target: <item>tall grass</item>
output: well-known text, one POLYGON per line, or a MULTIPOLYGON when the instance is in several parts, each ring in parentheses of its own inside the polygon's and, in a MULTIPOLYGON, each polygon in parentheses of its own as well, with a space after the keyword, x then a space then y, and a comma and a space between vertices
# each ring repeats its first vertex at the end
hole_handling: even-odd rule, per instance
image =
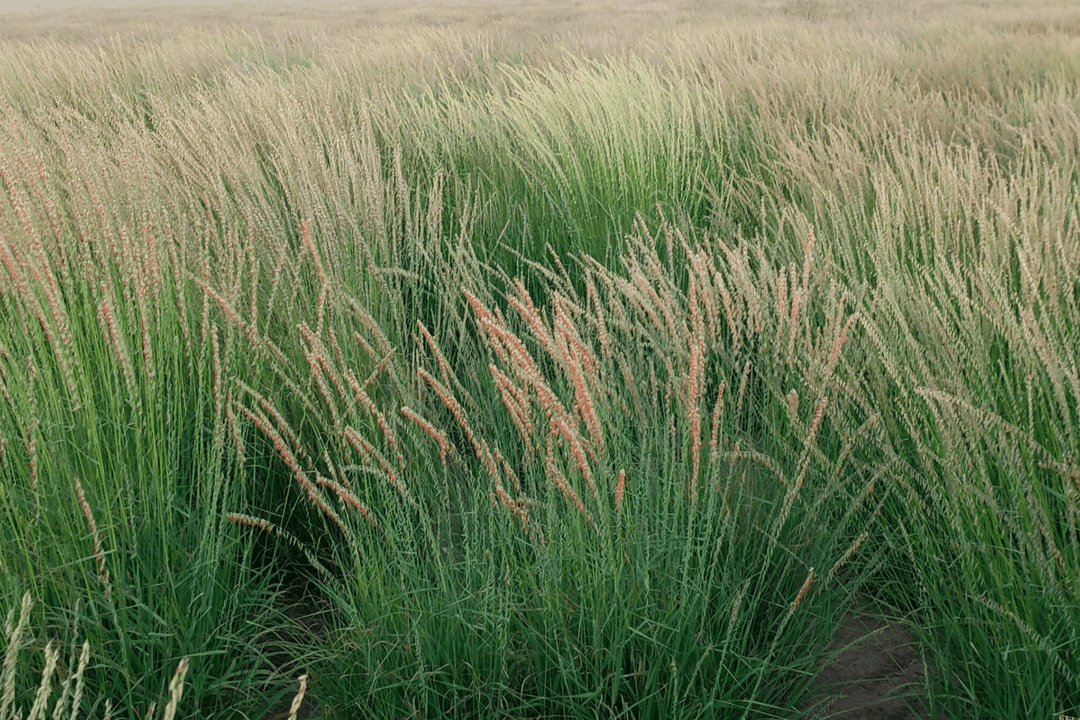
POLYGON ((841 19, 831 3, 787 5, 783 18, 738 26, 692 11, 644 38, 632 18, 609 35, 567 32, 552 15, 533 41, 445 26, 414 34, 396 20, 360 38, 314 23, 290 34, 256 33, 239 27, 89 43, 5 41, 0 56, 0 539, 0 589, 7 608, 34 597, 6 630, 1 710, 143 717, 158 706, 206 718, 320 712, 325 716, 695 717, 796 715, 841 616, 865 592, 902 613, 935 669, 916 690, 935 717, 1080 714, 1078 579, 1080 238, 1077 223, 1078 53, 1068 14, 988 15, 983 26, 841 19))

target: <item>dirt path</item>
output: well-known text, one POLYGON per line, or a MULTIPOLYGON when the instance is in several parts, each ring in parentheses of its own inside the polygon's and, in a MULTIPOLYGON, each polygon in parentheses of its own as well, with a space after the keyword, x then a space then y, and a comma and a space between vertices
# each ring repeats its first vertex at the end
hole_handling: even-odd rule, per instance
POLYGON ((925 666, 907 631, 899 624, 884 620, 869 597, 861 597, 857 609, 848 612, 829 648, 840 653, 824 665, 813 687, 813 696, 801 709, 808 712, 803 717, 810 720, 930 720, 920 697, 925 666))

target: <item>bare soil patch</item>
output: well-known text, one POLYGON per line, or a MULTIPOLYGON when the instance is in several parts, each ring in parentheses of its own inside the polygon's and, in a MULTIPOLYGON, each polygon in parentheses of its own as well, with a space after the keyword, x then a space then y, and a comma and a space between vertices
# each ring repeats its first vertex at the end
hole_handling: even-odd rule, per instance
POLYGON ((822 666, 813 686, 813 696, 800 708, 808 720, 930 720, 922 694, 924 685, 922 681, 927 669, 910 635, 901 624, 885 618, 871 598, 861 595, 855 609, 848 612, 829 647, 832 653, 822 666))

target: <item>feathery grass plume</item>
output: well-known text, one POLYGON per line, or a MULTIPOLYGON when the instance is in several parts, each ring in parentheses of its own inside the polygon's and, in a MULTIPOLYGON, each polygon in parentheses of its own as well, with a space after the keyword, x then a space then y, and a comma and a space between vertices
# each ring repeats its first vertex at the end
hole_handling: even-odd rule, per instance
MULTIPOLYGON (((64 689, 63 694, 54 711, 53 720, 59 720, 66 706, 67 692, 70 682, 74 681, 75 685, 71 700, 71 720, 75 718, 80 707, 84 688, 84 677, 90 654, 90 645, 88 641, 84 641, 81 650, 77 667, 73 678, 70 676, 64 680, 64 689)), ((0 712, 0 718, 4 713, 0 712)))
MULTIPOLYGON (((26 621, 33 604, 31 595, 28 591, 23 597, 19 623, 13 627, 14 607, 9 609, 3 631, 7 646, 3 668, 0 678, 0 718, 7 720, 14 701, 15 683, 15 667, 22 644, 22 634, 25 630, 26 621)), ((75 718, 81 703, 84 673, 89 659, 89 642, 84 642, 74 677, 60 673, 61 685, 61 696, 57 699, 53 712, 53 720, 59 720, 66 709, 72 681, 76 684, 72 705, 71 719, 75 718)), ((51 639, 45 648, 46 662, 42 677, 28 720, 42 718, 51 692, 51 679, 57 667, 60 652, 54 649, 51 639)), ((14 715, 16 719, 22 716, 21 711, 17 710, 14 715)), ((75 644, 73 640, 72 651, 73 656, 75 644)))
POLYGON ((324 370, 320 362, 319 357, 314 351, 307 349, 304 353, 311 377, 320 395, 323 399, 335 432, 338 432, 341 426, 341 421, 336 402, 329 390, 324 379, 324 370))
POLYGON ((690 503, 695 505, 697 498, 697 484, 700 467, 701 433, 701 420, 699 406, 699 398, 704 371, 706 349, 703 318, 698 306, 697 282, 693 272, 689 277, 689 309, 692 331, 689 340, 690 344, 687 389, 687 413, 689 417, 691 432, 691 446, 692 468, 688 491, 690 503))
POLYGON ((407 407, 403 406, 400 410, 401 415, 417 424, 434 441, 439 449, 441 463, 445 468, 447 464, 447 457, 455 452, 454 447, 443 432, 437 429, 429 422, 407 407))
MULTIPOLYGON (((638 391, 634 376, 626 359, 620 355, 615 357, 618 363, 622 379, 630 395, 631 401, 634 406, 635 417, 644 425, 646 416, 645 407, 641 395, 638 391)), ((622 400, 624 412, 629 416, 629 409, 622 400)))
POLYGON ((605 305, 611 313, 612 324, 613 328, 618 329, 625 333, 629 334, 633 332, 632 325, 627 315, 628 311, 623 302, 622 289, 631 287, 629 283, 623 278, 615 275, 604 266, 594 259, 589 258, 589 269, 596 274, 602 285, 606 289, 605 305))
POLYGON ((587 455, 576 431, 570 424, 566 418, 555 416, 550 419, 550 438, 561 437, 565 440, 569 452, 582 476, 585 480, 594 498, 598 498, 598 493, 588 461, 587 455))
POLYGON ((360 335, 358 331, 354 331, 353 336, 357 343, 372 360, 375 360, 378 356, 376 352, 362 335, 360 335))
MULTIPOLYGON (((787 275, 780 271, 777 275, 777 287, 776 291, 777 303, 776 317, 777 319, 777 333, 778 337, 783 336, 787 325, 787 321, 791 312, 791 308, 788 303, 788 294, 787 275)), ((776 345, 777 349, 779 349, 779 344, 776 345)))
POLYGON ((28 716, 28 720, 39 720, 44 717, 45 709, 51 693, 51 681, 56 669, 60 651, 54 647, 54 643, 51 639, 44 648, 45 660, 45 666, 42 672, 41 679, 35 699, 28 716))
POLYGON ((395 351, 392 350, 375 363, 370 374, 361 385, 364 388, 369 387, 378 377, 381 372, 389 365, 389 361, 394 357, 395 351))
MULTIPOLYGON (((349 307, 365 327, 371 334, 379 348, 381 355, 386 355, 391 353, 394 347, 373 317, 352 298, 348 298, 346 302, 349 307)), ((373 360, 377 357, 375 353, 371 353, 373 360)))
POLYGON ((402 497, 412 505, 416 505, 416 501, 411 496, 396 470, 386 458, 365 438, 354 427, 346 425, 342 432, 342 436, 351 447, 364 459, 374 461, 382 470, 390 482, 402 497))
POLYGON ((795 344, 799 329, 799 316, 807 297, 805 289, 800 287, 793 292, 791 303, 791 312, 790 316, 787 320, 788 331, 788 343, 785 358, 785 365, 790 367, 795 359, 795 344))
POLYGON ((304 354, 315 360, 325 375, 330 379, 331 383, 337 391, 340 398, 348 400, 349 396, 334 370, 327 352, 325 345, 322 341, 320 336, 313 333, 306 323, 302 322, 297 325, 308 347, 304 354))
POLYGON ((791 606, 793 610, 796 609, 809 589, 814 579, 814 568, 811 567, 805 580, 791 606))
POLYGON ((316 570, 325 580, 332 577, 329 572, 300 540, 290 533, 270 522, 264 519, 241 513, 226 512, 223 517, 234 523, 251 527, 281 538, 303 553, 310 566, 316 570))
POLYGON ((639 269, 631 278, 639 292, 637 296, 640 305, 656 326, 665 342, 674 342, 680 335, 671 309, 667 307, 656 291, 646 275, 639 269), (664 321, 662 325, 657 318, 657 310, 664 321))
MULTIPOLYGON (((267 304, 266 315, 272 318, 276 298, 280 287, 281 287, 285 262, 288 256, 288 245, 282 243, 278 253, 271 276, 271 280, 267 304)), ((253 315, 253 321, 256 316, 253 315)))
MULTIPOLYGON (((30 189, 30 193, 39 204, 43 206, 54 238, 60 241, 60 230, 55 201, 45 193, 43 186, 48 182, 48 172, 39 153, 35 151, 23 125, 8 103, 2 102, 0 109, 4 109, 11 127, 19 137, 34 162, 37 173, 31 170, 23 154, 16 152, 14 158, 20 172, 19 177, 30 189)), ((0 175, 8 191, 9 198, 24 229, 38 248, 39 258, 49 275, 52 274, 41 246, 41 241, 34 230, 34 226, 26 207, 27 197, 18 190, 5 153, 5 157, 0 157, 0 175)), ((62 265, 66 265, 66 253, 61 249, 62 265)), ((53 279, 53 290, 59 295, 59 288, 53 279)))
POLYGON ((527 509, 510 497, 502 483, 500 465, 506 464, 505 459, 499 454, 498 458, 502 460, 501 464, 486 442, 482 440, 480 457, 482 465, 492 479, 495 489, 494 493, 497 500, 501 504, 519 519, 523 530, 527 532, 527 509))
POLYGON ((4 633, 7 644, 4 659, 0 700, 0 718, 7 718, 14 700, 15 690, 15 669, 21 644, 22 636, 26 629, 33 603, 31 594, 27 592, 23 595, 18 622, 13 626, 15 607, 10 608, 5 621, 4 633))
POLYGON ((303 674, 298 678, 299 688, 291 703, 288 720, 296 720, 300 708, 307 689, 308 674, 303 674))
MULTIPOLYGON (((737 353, 742 349, 743 338, 742 331, 742 325, 739 321, 737 309, 723 278, 718 271, 715 275, 715 285, 720 298, 728 328, 732 338, 732 350, 737 353)), ((747 322, 747 327, 753 327, 747 322)))
POLYGON ((24 265, 21 254, 5 232, 0 237, 0 262, 7 271, 11 279, 12 284, 15 289, 15 296, 26 301, 31 297, 26 280, 20 268, 24 265))
POLYGON ((523 390, 515 385, 512 380, 503 373, 493 364, 489 364, 489 370, 494 380, 503 403, 526 448, 527 452, 531 454, 533 450, 533 435, 534 431, 528 410, 528 403, 523 390))
POLYGON ((567 348, 564 357, 575 395, 575 404, 574 409, 588 431, 591 442, 586 448, 595 461, 597 455, 592 452, 595 447, 596 453, 604 453, 605 444, 593 401, 587 386, 583 369, 577 358, 567 348))
POLYGON ((316 473, 316 483, 330 489, 337 494, 342 501, 356 509, 365 520, 373 527, 377 526, 377 521, 366 505, 353 495, 350 491, 333 480, 316 473))
POLYGON ((737 395, 736 407, 735 412, 736 416, 741 416, 743 404, 744 395, 747 385, 751 364, 749 360, 745 364, 740 379, 737 395))
POLYGON ((554 326, 557 342, 559 337, 566 346, 567 352, 572 348, 574 356, 595 381, 599 365, 591 348, 583 342, 570 315, 580 316, 585 315, 585 311, 575 305, 561 295, 555 292, 553 299, 556 309, 554 326))
POLYGON ((1065 379, 1070 383, 1074 397, 1080 404, 1080 379, 1077 375, 1075 365, 1070 369, 1052 349, 1048 338, 1035 317, 1033 308, 1029 305, 1020 309, 1019 313, 1023 328, 1036 352, 1045 365, 1053 387, 1055 397, 1060 409, 1059 416, 1064 425, 1066 436, 1074 436, 1073 415, 1065 388, 1065 379))
POLYGON ((135 382, 134 367, 125 341, 122 335, 113 309, 110 288, 103 283, 100 287, 102 295, 98 308, 98 318, 120 366, 126 384, 130 400, 133 404, 138 404, 138 396, 135 382))
POLYGON ((335 477, 344 488, 351 491, 351 484, 345 476, 344 471, 333 462, 330 456, 328 449, 323 448, 322 459, 329 471, 331 476, 335 477))
POLYGON ((796 478, 794 486, 796 490, 801 486, 806 473, 808 469, 811 457, 811 453, 823 415, 828 396, 823 394, 815 410, 804 446, 803 456, 800 463, 799 471, 796 478))
POLYGON ((498 360, 504 364, 512 366, 515 364, 510 354, 510 350, 502 340, 501 336, 495 332, 499 322, 497 312, 494 320, 490 319, 481 320, 479 324, 480 331, 479 336, 484 339, 494 352, 498 360))
MULTIPOLYGON (((45 666, 43 670, 38 690, 28 716, 28 720, 39 720, 43 717, 51 692, 51 685, 52 677, 55 672, 59 654, 58 650, 54 648, 53 641, 49 640, 44 650, 45 658, 45 666)), ((17 712, 16 719, 21 715, 17 712)))
POLYGON ((430 386, 440 400, 453 416, 466 435, 475 452, 480 453, 480 446, 469 424, 463 409, 453 395, 436 379, 422 367, 418 367, 417 372, 419 377, 430 386))
POLYGON ((269 351, 282 368, 289 367, 290 363, 281 350, 271 339, 267 338, 263 340, 263 347, 269 351))
POLYGON ((723 398, 726 385, 726 381, 722 381, 719 387, 716 400, 713 408, 710 433, 710 467, 714 466, 718 460, 719 446, 718 438, 723 410, 723 398))
MULTIPOLYGON (((1022 490, 1026 504, 1024 508, 1024 520, 1036 529, 1042 541, 1036 540, 1029 530, 1026 537, 1037 564, 1048 579, 1055 575, 1045 567, 1046 559, 1043 553, 1043 541, 1049 549, 1060 569, 1064 571, 1064 560, 1050 527, 1054 522, 1049 516, 1046 502, 1036 495, 1032 482, 1022 484, 1022 490)), ((1010 444, 1015 453, 1019 438, 1024 436, 1022 430, 991 412, 975 408, 968 403, 943 392, 918 388, 915 393, 924 398, 933 399, 939 407, 956 407, 973 416, 984 428, 1001 433, 999 443, 1007 448, 1010 444), (1011 437, 1011 442, 1003 440, 1006 435, 1011 437)), ((1050 454, 1032 438, 1025 438, 1028 450, 1040 454, 1050 454)), ((1009 460, 1010 465, 1019 463, 1019 457, 1014 453, 1009 460)), ((1014 534, 1018 536, 1022 534, 1018 527, 1012 527, 1014 534)), ((953 421, 952 426, 963 425, 958 421, 953 421)))
POLYGON ((545 457, 545 470, 549 479, 574 505, 585 518, 587 522, 592 522, 592 518, 584 506, 576 492, 572 488, 567 479, 558 468, 554 454, 553 436, 549 436, 547 442, 547 449, 545 457))
POLYGON ((31 234, 31 243, 38 255, 38 262, 44 267, 41 275, 21 254, 6 234, 0 228, 0 263, 6 268, 14 283, 17 297, 21 299, 30 313, 37 319, 43 334, 56 360, 69 395, 73 412, 78 412, 81 405, 74 377, 72 362, 77 363, 68 314, 60 298, 60 291, 40 241, 35 234, 31 234), (49 310, 49 319, 44 313, 37 298, 31 293, 19 269, 19 265, 29 268, 37 286, 43 289, 49 310), (55 334, 51 327, 56 327, 55 334))
POLYGON ((421 320, 417 320, 417 326, 422 336, 428 345, 435 358, 440 374, 444 383, 449 386, 450 382, 451 372, 449 364, 434 338, 421 320))
POLYGON ((587 302, 592 311, 591 319, 595 324, 601 354, 610 361, 612 354, 612 348, 603 306, 594 283, 592 269, 587 269, 585 274, 586 292, 587 302))
POLYGON ((235 400, 231 397, 231 393, 226 393, 224 408, 225 417, 236 452, 239 465, 243 467, 246 463, 245 445, 241 428, 233 408, 235 404, 235 400))
POLYGON ((302 246, 309 253, 315 265, 320 284, 320 288, 316 311, 316 334, 321 336, 323 331, 324 323, 325 308, 329 290, 329 283, 321 259, 312 239, 311 232, 311 220, 302 220, 301 225, 302 246))
POLYGON ((719 310, 715 303, 714 293, 715 289, 711 281, 709 270, 709 261, 707 245, 696 252, 692 252, 688 247, 685 251, 691 261, 691 271, 696 274, 697 283, 700 290, 700 299, 705 311, 704 318, 706 322, 707 337, 717 338, 719 331, 719 310))
POLYGON ((494 324, 496 319, 483 303, 471 292, 466 287, 461 287, 462 292, 477 318, 481 322, 488 321, 494 324))
POLYGON ((547 329, 522 280, 519 278, 514 281, 514 286, 517 292, 517 296, 511 295, 507 296, 507 302, 516 310, 532 331, 550 357, 556 358, 553 337, 547 329))
MULTIPOLYGON (((214 300, 224 313, 244 334, 252 348, 258 350, 260 346, 259 338, 255 327, 244 320, 228 300, 210 286, 208 280, 189 273, 188 277, 204 291, 204 318, 206 314, 206 297, 214 300)), ((203 324, 208 326, 208 320, 203 324)), ((202 335, 206 335, 205 329, 202 335)))
POLYGON ((211 327, 210 333, 212 356, 212 396, 214 400, 215 408, 215 417, 218 418, 221 416, 225 400, 224 393, 222 389, 222 378, 221 355, 219 345, 218 335, 216 327, 211 327))
MULTIPOLYGON (((575 452, 555 447, 577 433, 592 472, 606 479, 606 465, 648 478, 662 468, 722 482, 728 461, 790 456, 770 501, 801 491, 777 549, 817 524, 833 557, 814 547, 805 566, 828 567, 874 538, 848 522, 874 510, 908 557, 886 590, 927 609, 924 641, 944 679, 983 690, 973 700, 947 685, 930 688, 946 715, 984 714, 1020 705, 1046 717, 1070 711, 1069 700, 1042 691, 1074 686, 1058 661, 1037 662, 1015 683, 995 683, 1015 657, 1072 659, 1048 629, 1077 626, 1066 579, 1076 577, 1078 376, 1072 329, 1077 324, 1076 117, 1056 99, 1072 97, 1076 72, 1060 12, 986 12, 972 28, 937 27, 949 12, 932 8, 913 24, 876 16, 867 34, 841 33, 829 44, 817 33, 782 24, 754 33, 714 25, 707 13, 647 44, 656 14, 629 7, 596 43, 583 15, 563 57, 539 40, 467 39, 453 25, 410 35, 389 9, 362 46, 341 39, 335 26, 254 40, 236 31, 138 41, 104 54, 67 45, 8 43, 0 56, 0 333, 19 362, 3 359, 5 391, 20 401, 0 429, 20 451, 0 468, 25 474, 26 384, 20 360, 33 354, 40 411, 34 472, 45 505, 49 464, 75 467, 55 429, 70 425, 62 385, 102 389, 86 363, 118 355, 103 317, 104 339, 89 337, 103 284, 142 393, 146 374, 199 380, 225 415, 214 434, 248 432, 240 405, 261 409, 327 502, 351 504, 315 468, 356 498, 326 450, 335 443, 327 411, 314 403, 297 323, 305 313, 327 347, 308 346, 343 417, 358 384, 379 408, 417 405, 429 382, 398 376, 407 356, 385 345, 366 321, 355 337, 377 371, 357 384, 330 330, 340 282, 387 323, 383 338, 405 338, 416 319, 457 336, 428 367, 469 413, 473 448, 484 437, 511 502, 524 500, 494 442, 523 429, 493 428, 504 411, 472 401, 500 394, 513 422, 526 407, 538 453, 542 433, 570 484, 575 452), (198 287, 213 288, 260 339, 259 362, 231 364, 233 320, 222 306, 223 326, 184 298, 198 287), (233 376, 270 397, 275 384, 290 396, 281 413, 231 395, 233 376), (508 296, 499 311, 475 323, 455 297, 463 284, 481 298, 508 296), (514 280, 549 299, 563 294, 586 309, 534 308, 514 280), (598 461, 580 387, 585 388, 607 444, 598 461), (708 468, 700 469, 708 392, 715 392, 708 468), (687 243, 664 212, 678 214, 680 227, 715 232, 697 245, 687 243), (574 252, 595 255, 574 278, 557 261, 574 252), (931 562, 956 547, 988 550, 957 554, 949 575, 931 562), (211 378, 212 327, 218 335, 224 379, 211 378), (876 488, 867 500, 847 497, 856 478, 876 488), (160 207, 160 242, 147 227, 147 207, 160 207), (694 305, 704 320, 705 349, 697 355, 694 305), (964 629, 934 618, 976 614, 964 629), (155 336, 177 324, 177 348, 155 336), (1025 600, 1000 593, 1019 584, 1031 590, 1025 600), (688 273, 696 299, 685 313, 688 273), (574 333, 600 364, 590 367, 574 333), (489 359, 506 380, 482 372, 489 359), (61 109, 40 111, 45 95, 61 109)), ((448 600, 420 586, 428 571, 401 557, 403 572, 365 575, 372 600, 408 592, 406 607, 375 606, 382 629, 343 640, 341 696, 370 680, 370 715, 435 715, 451 705, 465 714, 581 711, 574 688, 613 676, 611 700, 656 716, 673 707, 718 707, 734 701, 777 707, 769 666, 789 667, 800 648, 791 622, 766 655, 757 617, 774 605, 725 558, 709 566, 692 534, 685 536, 687 587, 715 588, 715 598, 689 593, 686 617, 707 619, 688 632, 662 613, 667 590, 648 583, 673 569, 649 544, 683 528, 665 503, 646 503, 626 542, 643 550, 645 588, 620 596, 620 608, 660 629, 627 645, 616 615, 590 610, 587 585, 565 589, 574 623, 502 621, 522 590, 494 577, 501 562, 517 582, 533 570, 505 542, 491 547, 493 577, 448 600), (568 676, 542 648, 579 646, 588 626, 628 652, 591 655, 568 676), (458 627, 478 617, 496 620, 491 644, 454 642, 458 627), (383 670, 347 687, 365 653, 383 670), (481 676, 503 678, 483 699, 468 688, 481 676), (723 664, 711 696, 693 684, 723 664), (625 672, 655 651, 659 672, 625 672)), ((400 468, 388 441, 360 427, 426 507, 434 488, 412 484, 419 460, 400 468)), ((131 424, 84 404, 91 444, 131 424)), ((812 584, 859 583, 862 571, 813 578, 778 614, 815 602, 812 584)), ((170 413, 176 438, 202 438, 198 416, 170 413)), ((468 535, 473 515, 453 515, 447 500, 446 529, 468 535)), ((526 484, 553 482, 530 457, 521 472, 526 484)), ((136 460, 162 439, 137 433, 136 460)), ((541 13, 555 35, 572 23, 541 13)), ((589 582, 614 580, 600 562, 589 582)), ((592 547, 563 543, 568 560, 592 547)), ((131 387, 115 358, 112 382, 131 387)), ((148 456, 149 483, 164 462, 148 456)), ((359 472, 383 473, 367 455, 359 472)), ((221 304, 203 291, 202 310, 221 304)), ((740 512, 724 505, 719 523, 740 512)), ((766 560, 754 573, 781 569, 766 560)))
POLYGON ((97 565, 99 579, 105 589, 105 597, 111 597, 111 587, 109 571, 105 566, 105 558, 99 533, 92 511, 86 499, 79 477, 75 474, 74 478, 77 496, 77 500, 85 518, 93 540, 94 550, 94 555, 97 565))
POLYGON ((309 480, 306 472, 301 466, 285 441, 262 412, 252 410, 242 405, 238 405, 238 409, 246 417, 269 439, 286 466, 292 473, 294 478, 304 490, 309 500, 333 521, 339 528, 346 538, 351 538, 351 533, 334 510, 328 505, 315 485, 309 480))
POLYGON ((799 396, 797 390, 793 388, 789 391, 785 397, 785 402, 787 409, 789 420, 794 426, 798 421, 799 396))
POLYGON ((616 513, 621 514, 623 509, 623 504, 624 498, 626 474, 624 469, 620 469, 618 473, 614 499, 616 513))
POLYGON ((854 313, 848 317, 828 355, 822 377, 822 383, 826 384, 831 380, 842 349, 846 340, 849 331, 854 324, 858 321, 860 317, 858 313, 854 313))
MULTIPOLYGON (((312 464, 312 458, 307 452, 296 433, 286 419, 268 399, 241 380, 235 380, 236 385, 249 394, 257 403, 264 413, 273 419, 277 427, 278 432, 282 433, 289 442, 290 446, 296 449, 296 453, 307 463, 312 464)), ((315 407, 305 402, 305 408, 315 414, 315 407)), ((290 390, 295 391, 294 387, 288 386, 290 390)), ((242 410, 242 406, 237 404, 238 409, 242 410)))
POLYGON ((184 682, 189 666, 189 658, 183 657, 177 667, 173 677, 170 681, 169 687, 170 699, 166 706, 164 711, 163 720, 171 720, 175 717, 176 711, 182 697, 184 688, 184 682))
POLYGON ((363 409, 375 418, 378 426, 387 444, 393 452, 399 467, 405 467, 405 460, 400 448, 399 442, 385 415, 379 410, 369 396, 358 383, 351 369, 346 372, 347 380, 355 398, 363 409))
POLYGON ((541 406, 546 413, 566 415, 567 411, 544 379, 538 365, 520 339, 488 313, 479 317, 479 324, 486 331, 489 344, 494 348, 503 347, 504 351, 499 358, 511 367, 517 376, 537 393, 541 406))
MULTIPOLYGON (((9 198, 24 232, 37 256, 40 270, 32 264, 24 261, 23 265, 28 268, 36 283, 46 297, 46 301, 50 306, 53 317, 58 320, 57 326, 63 339, 66 335, 70 343, 69 333, 64 333, 64 327, 61 323, 63 316, 58 314, 60 290, 41 242, 25 204, 25 198, 18 190, 9 171, 9 167, 5 156, 0 156, 0 177, 8 190, 9 198)), ((22 255, 16 251, 16 255, 22 255)))
POLYGON ((572 430, 570 416, 559 399, 546 382, 536 362, 530 354, 522 341, 505 327, 475 296, 466 289, 464 293, 477 316, 480 326, 487 331, 490 344, 494 345, 496 341, 501 342, 507 350, 509 363, 519 378, 530 386, 537 395, 540 405, 548 419, 572 430))
POLYGON ((630 303, 644 314, 662 338, 665 333, 665 327, 650 298, 643 294, 639 287, 625 280, 619 279, 614 283, 618 290, 630 303))

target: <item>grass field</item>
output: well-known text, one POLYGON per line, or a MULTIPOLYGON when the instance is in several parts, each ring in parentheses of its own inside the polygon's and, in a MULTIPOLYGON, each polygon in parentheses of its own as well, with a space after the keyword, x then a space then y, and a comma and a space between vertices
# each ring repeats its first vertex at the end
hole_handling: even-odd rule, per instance
POLYGON ((893 608, 934 670, 912 691, 932 717, 1049 719, 1080 714, 1080 15, 1073 2, 950 4, 816 0, 729 3, 273 5, 252 12, 191 7, 4 16, 0 34, 0 609, 5 617, 0 718, 796 718, 840 619, 860 594, 893 608))

